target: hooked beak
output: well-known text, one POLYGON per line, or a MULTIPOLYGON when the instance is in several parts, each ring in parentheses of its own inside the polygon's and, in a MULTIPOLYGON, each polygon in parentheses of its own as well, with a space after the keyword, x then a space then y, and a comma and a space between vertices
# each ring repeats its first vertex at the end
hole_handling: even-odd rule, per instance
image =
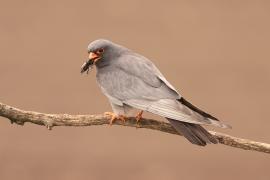
POLYGON ((90 52, 89 55, 89 59, 82 65, 81 69, 81 73, 84 73, 86 70, 88 75, 88 73, 90 68, 92 68, 92 67, 96 61, 100 59, 101 57, 97 54, 93 52, 90 52))
POLYGON ((94 52, 90 52, 89 55, 89 60, 93 60, 94 62, 98 60, 99 58, 100 60, 100 55, 94 52))

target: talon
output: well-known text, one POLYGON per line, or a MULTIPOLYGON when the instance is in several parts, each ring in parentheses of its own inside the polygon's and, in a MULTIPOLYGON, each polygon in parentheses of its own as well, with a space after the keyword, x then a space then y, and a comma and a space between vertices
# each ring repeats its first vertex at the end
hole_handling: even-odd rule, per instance
POLYGON ((115 120, 117 115, 111 112, 106 112, 103 114, 110 116, 111 116, 110 123, 108 124, 112 125, 112 124, 115 120))
POLYGON ((124 124, 125 122, 127 117, 123 115, 119 115, 118 118, 122 121, 123 121, 124 124))
POLYGON ((142 118, 143 110, 142 110, 136 115, 135 119, 136 117, 136 122, 138 125, 139 122, 142 118))
POLYGON ((126 120, 126 116, 122 115, 118 115, 112 112, 106 112, 103 114, 110 116, 111 116, 110 123, 108 124, 112 125, 112 124, 115 120, 119 120, 123 121, 124 124, 126 120))

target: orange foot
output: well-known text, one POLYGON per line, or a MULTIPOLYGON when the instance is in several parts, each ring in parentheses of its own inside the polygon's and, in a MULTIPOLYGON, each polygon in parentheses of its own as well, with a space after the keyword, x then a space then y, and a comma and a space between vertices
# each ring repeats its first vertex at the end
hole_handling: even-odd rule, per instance
POLYGON ((136 115, 135 119, 136 117, 137 125, 138 123, 142 118, 143 110, 142 110, 136 115))
POLYGON ((115 120, 119 120, 123 121, 124 124, 125 122, 127 117, 123 115, 119 115, 112 112, 106 112, 103 114, 110 116, 111 116, 110 123, 111 126, 112 124, 115 120))

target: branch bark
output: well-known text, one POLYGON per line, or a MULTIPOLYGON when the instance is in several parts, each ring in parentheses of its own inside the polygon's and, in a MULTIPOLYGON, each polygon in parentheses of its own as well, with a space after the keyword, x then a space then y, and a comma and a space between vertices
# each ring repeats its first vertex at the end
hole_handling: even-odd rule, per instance
MULTIPOLYGON (((25 122, 33 123, 39 125, 44 125, 50 130, 55 126, 87 126, 104 125, 109 124, 110 117, 105 115, 80 115, 58 114, 48 114, 30 111, 26 111, 4 104, 0 102, 0 116, 4 117, 8 119, 12 122, 23 126, 25 122)), ((259 152, 270 153, 270 144, 259 142, 249 140, 235 137, 218 132, 208 131, 212 134, 218 139, 220 144, 223 144, 229 146, 246 150, 258 151, 259 152)), ((156 130, 167 133, 178 135, 180 135, 169 123, 157 121, 157 120, 142 118, 138 126, 136 123, 136 119, 134 117, 130 117, 124 124, 120 121, 117 121, 113 124, 117 125, 156 130)))

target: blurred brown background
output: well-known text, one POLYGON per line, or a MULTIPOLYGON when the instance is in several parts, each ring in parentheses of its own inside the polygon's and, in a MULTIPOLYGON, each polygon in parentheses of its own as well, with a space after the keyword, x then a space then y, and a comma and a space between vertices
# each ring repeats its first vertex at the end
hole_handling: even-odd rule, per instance
MULTIPOLYGON (((98 38, 107 38, 130 48, 150 58, 160 69, 167 78, 187 99, 233 126, 232 130, 215 129, 232 135, 270 143, 270 120, 269 116, 270 96, 270 1, 197 1, 193 0, 169 1, 89 1, 36 1, 32 0, 16 1, 1 0, 0 11, 0 82, 0 101, 23 109, 52 113, 88 114, 99 113, 110 110, 109 104, 96 85, 94 71, 88 76, 83 76, 79 73, 80 67, 87 57, 86 47, 88 43, 98 38)), ((27 124, 23 127, 12 125, 4 118, 0 118, 0 180, 58 179, 62 180, 87 179, 197 179, 252 179, 265 180, 270 178, 270 156, 266 154, 241 150, 221 145, 212 145, 202 148, 190 144, 184 138, 154 131, 131 128, 102 126, 77 128, 71 127, 57 127, 52 131, 48 131, 45 127, 27 124)))

